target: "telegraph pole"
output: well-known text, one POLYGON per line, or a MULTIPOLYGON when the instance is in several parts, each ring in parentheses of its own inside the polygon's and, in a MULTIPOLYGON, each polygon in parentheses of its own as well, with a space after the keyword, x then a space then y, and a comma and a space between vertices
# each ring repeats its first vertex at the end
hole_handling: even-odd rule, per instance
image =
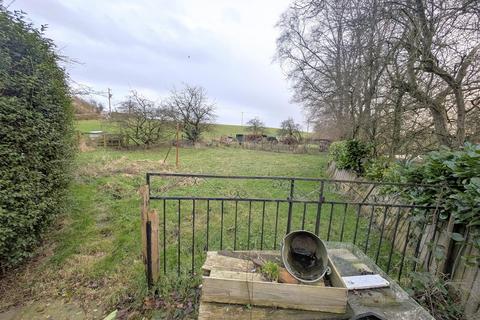
POLYGON ((180 167, 179 166, 179 130, 180 126, 178 122, 177 124, 176 129, 176 168, 180 167))
POLYGON ((108 98, 109 112, 109 116, 110 116, 112 111, 111 108, 111 101, 112 95, 111 90, 112 89, 108 88, 108 98))
POLYGON ((244 114, 244 112, 241 112, 241 126, 243 126, 244 114))

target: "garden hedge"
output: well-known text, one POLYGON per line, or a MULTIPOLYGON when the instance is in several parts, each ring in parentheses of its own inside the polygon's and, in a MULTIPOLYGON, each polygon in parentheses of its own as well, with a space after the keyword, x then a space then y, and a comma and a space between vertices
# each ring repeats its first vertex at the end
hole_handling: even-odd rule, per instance
POLYGON ((350 170, 354 171, 358 174, 362 174, 364 171, 364 165, 368 160, 368 159, 371 154, 371 147, 367 144, 358 140, 352 139, 348 140, 337 141, 332 143, 329 148, 329 159, 335 162, 336 167, 339 169, 350 170))
POLYGON ((43 30, 38 30, 26 22, 22 14, 9 12, 0 5, 0 193, 0 271, 4 271, 30 256, 42 233, 56 215, 63 210, 69 178, 69 170, 73 153, 73 113, 64 69, 59 66, 60 58, 55 52, 54 44, 43 35, 43 30))

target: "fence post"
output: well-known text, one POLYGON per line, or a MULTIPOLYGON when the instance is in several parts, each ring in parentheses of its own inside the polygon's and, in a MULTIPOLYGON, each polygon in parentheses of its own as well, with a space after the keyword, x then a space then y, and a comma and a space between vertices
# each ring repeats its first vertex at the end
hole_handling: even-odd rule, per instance
POLYGON ((103 133, 103 145, 105 149, 107 146, 106 133, 103 133))
POLYGON ((149 288, 158 280, 159 274, 159 257, 158 230, 159 222, 156 210, 149 211, 149 187, 147 185, 141 187, 139 191, 142 197, 141 214, 141 227, 142 249, 142 255, 146 270, 147 283, 149 288))
POLYGON ((159 236, 158 232, 159 222, 157 210, 153 210, 148 213, 148 217, 147 228, 151 232, 147 236, 147 243, 150 243, 146 246, 150 249, 147 256, 150 256, 150 263, 149 268, 146 268, 151 270, 150 276, 153 284, 158 280, 159 276, 160 265, 159 260, 159 236), (151 226, 148 228, 149 224, 151 226))
POLYGON ((151 222, 147 221, 145 226, 146 240, 146 271, 147 285, 149 289, 153 286, 153 279, 152 260, 152 250, 151 246, 152 242, 151 235, 152 235, 151 228, 151 222))
POLYGON ((316 219, 315 228, 315 233, 317 236, 319 235, 320 227, 321 214, 322 208, 322 204, 324 201, 324 195, 323 197, 324 189, 324 181, 321 181, 320 185, 319 196, 317 207, 316 219))
POLYGON ((294 184, 295 180, 293 178, 291 181, 290 188, 290 192, 288 200, 289 200, 289 204, 287 222, 287 227, 286 234, 290 233, 291 227, 292 214, 293 204, 292 199, 293 201, 294 193, 294 184))

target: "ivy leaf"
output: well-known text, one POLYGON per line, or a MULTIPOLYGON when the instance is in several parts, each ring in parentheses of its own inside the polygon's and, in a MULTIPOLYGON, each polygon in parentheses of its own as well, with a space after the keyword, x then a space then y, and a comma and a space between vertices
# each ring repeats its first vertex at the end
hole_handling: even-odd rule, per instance
POLYGON ((477 261, 479 258, 479 256, 475 255, 465 255, 467 256, 462 256, 461 258, 464 262, 467 267, 473 267, 477 265, 477 261))
POLYGON ((436 260, 443 260, 445 257, 445 253, 443 249, 440 246, 436 248, 434 254, 436 260))
POLYGON ((461 234, 457 233, 452 233, 451 236, 452 239, 457 242, 462 242, 466 239, 461 234))

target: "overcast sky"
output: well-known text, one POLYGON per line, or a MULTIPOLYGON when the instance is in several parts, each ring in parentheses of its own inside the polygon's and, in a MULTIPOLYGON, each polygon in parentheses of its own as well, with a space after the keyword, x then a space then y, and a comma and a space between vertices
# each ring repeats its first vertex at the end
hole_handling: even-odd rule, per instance
MULTIPOLYGON (((265 121, 268 126, 278 127, 282 120, 292 117, 303 124, 303 114, 300 106, 292 103, 289 86, 278 63, 272 62, 278 30, 274 26, 282 12, 289 6, 289 0, 104 0, 15 0, 9 9, 20 9, 26 12, 35 25, 48 24, 47 36, 54 40, 60 53, 79 63, 69 63, 66 67, 73 81, 102 91, 112 87, 114 104, 120 102, 132 88, 153 99, 161 99, 173 86, 180 87, 184 82, 205 87, 209 95, 217 104, 218 123, 240 124, 242 111, 245 121, 256 116, 265 121)), ((106 98, 99 96, 99 100, 106 102, 106 98)))

